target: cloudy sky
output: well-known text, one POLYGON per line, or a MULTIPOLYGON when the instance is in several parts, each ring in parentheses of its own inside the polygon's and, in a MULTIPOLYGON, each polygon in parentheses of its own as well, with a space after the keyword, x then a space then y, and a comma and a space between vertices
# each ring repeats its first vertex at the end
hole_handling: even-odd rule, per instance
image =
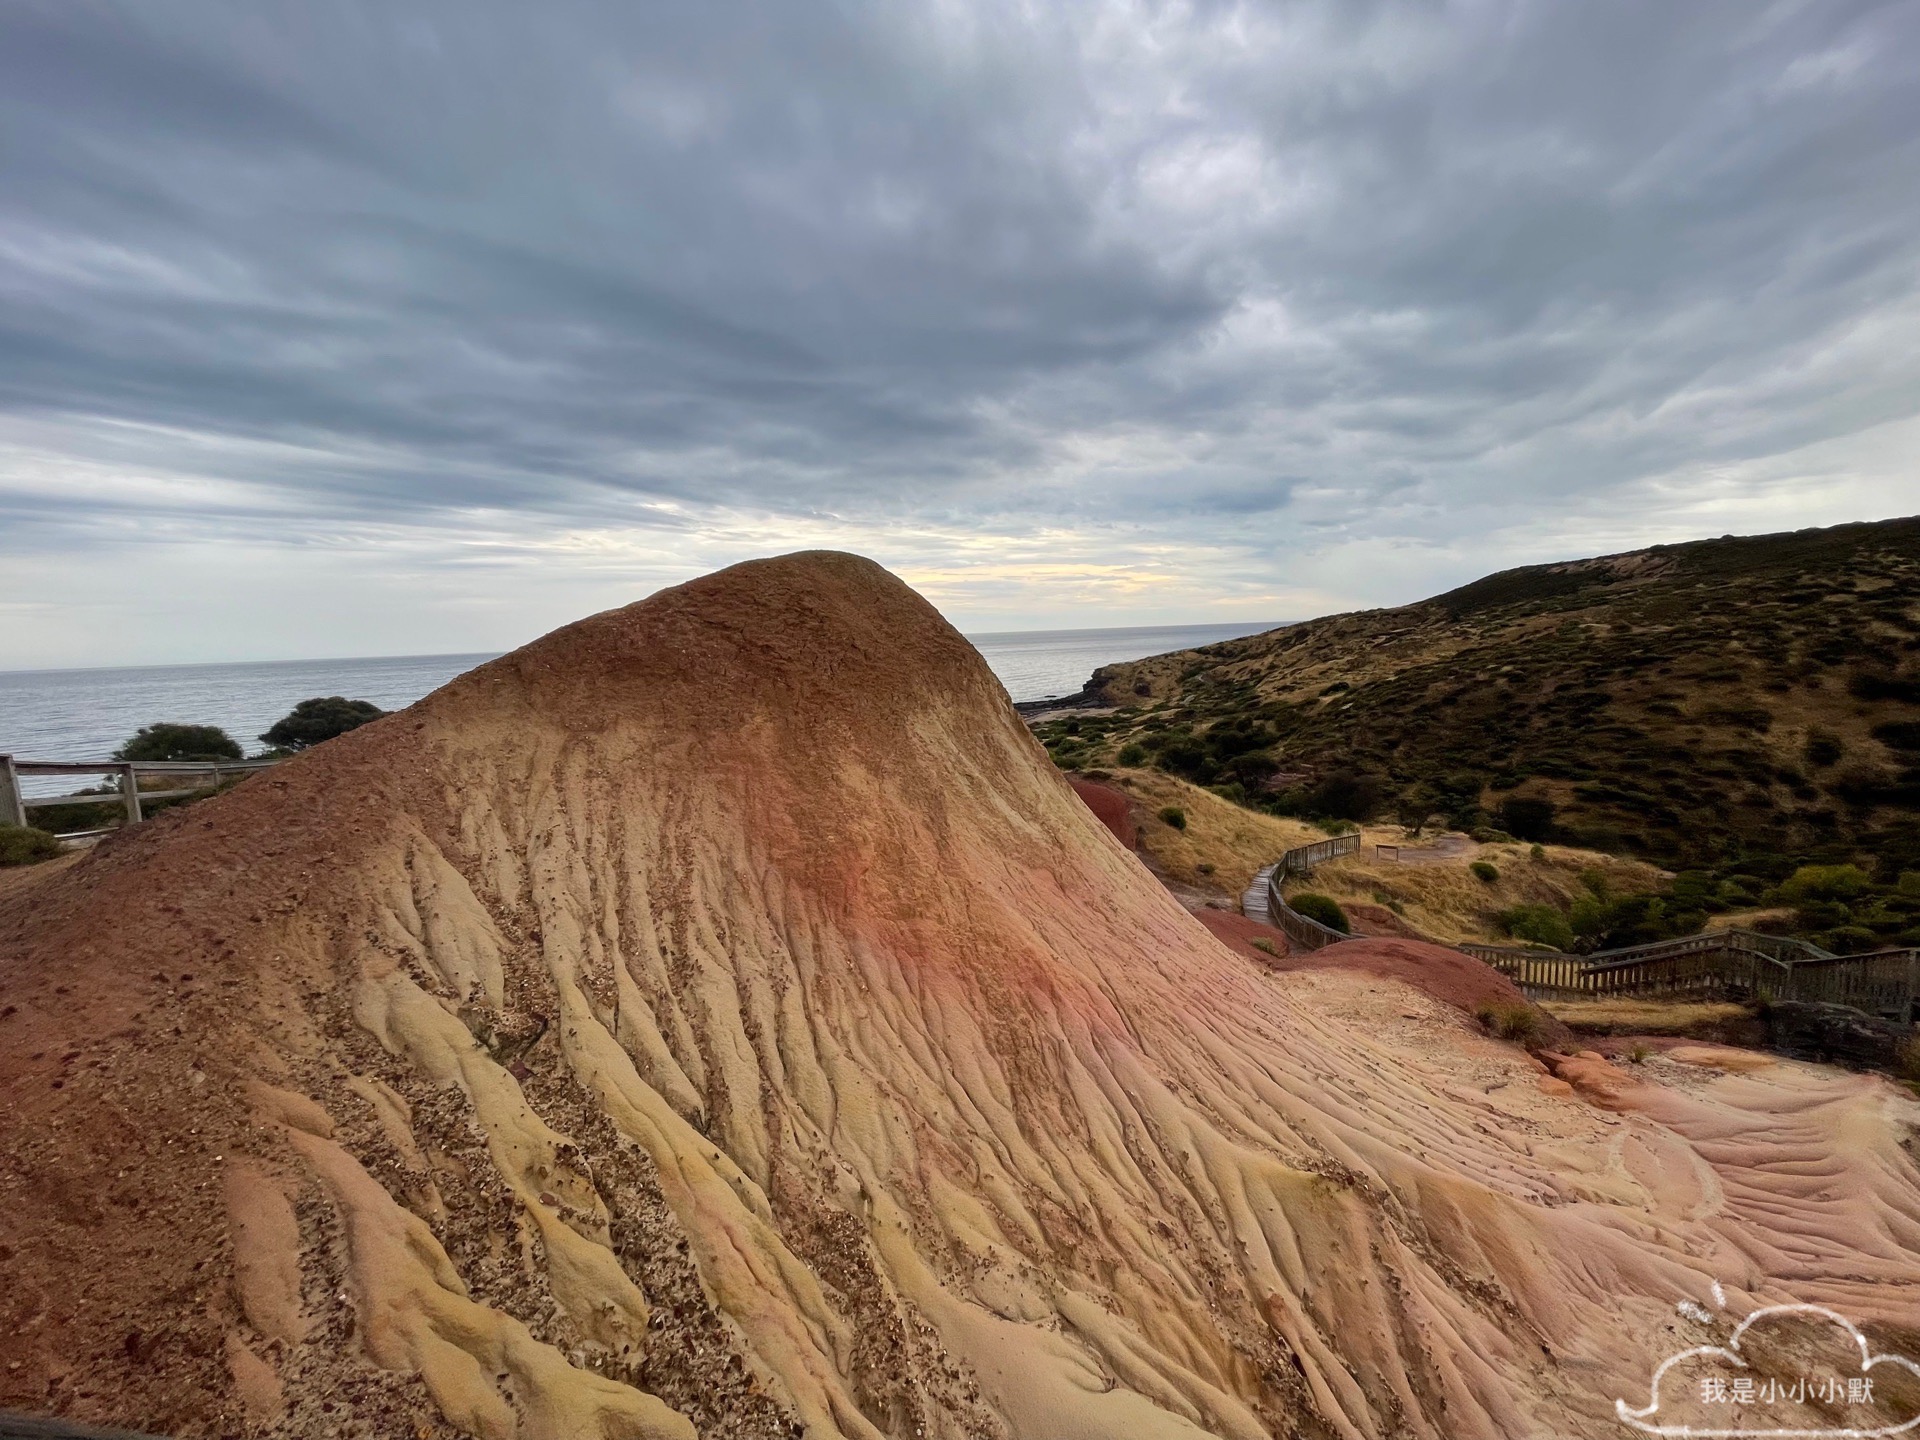
POLYGON ((1158 4, 1068 0, 617 0, 232 0, 11 0, 0 8, 0 667, 492 649, 735 559, 822 544, 875 555, 971 629, 1286 618, 1416 598, 1496 568, 1668 540, 1920 512, 1920 4, 1826 0, 1458 0, 1158 4))

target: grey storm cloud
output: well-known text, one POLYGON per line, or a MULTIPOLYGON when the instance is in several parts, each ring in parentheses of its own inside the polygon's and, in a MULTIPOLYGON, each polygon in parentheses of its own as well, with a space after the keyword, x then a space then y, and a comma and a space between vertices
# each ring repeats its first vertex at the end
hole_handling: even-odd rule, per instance
POLYGON ((1 549, 84 543, 118 523, 179 514, 234 533, 351 521, 447 526, 478 512, 552 525, 685 525, 701 507, 975 525, 1076 523, 1450 538, 1500 514, 1545 515, 1690 466, 1739 464, 1870 430, 1920 409, 1920 8, 1910 3, 1494 0, 1453 3, 728 3, 128 3, 16 0, 0 9, 0 421, 24 452, 155 484, 77 485, 57 466, 22 462, 0 481, 1 549))

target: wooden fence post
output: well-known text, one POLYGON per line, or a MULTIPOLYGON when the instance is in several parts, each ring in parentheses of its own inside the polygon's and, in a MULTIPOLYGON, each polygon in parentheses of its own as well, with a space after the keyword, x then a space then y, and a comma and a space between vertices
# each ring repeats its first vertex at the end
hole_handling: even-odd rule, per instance
POLYGON ((142 818, 136 770, 134 764, 128 763, 118 767, 121 773, 125 807, 126 820, 128 824, 138 824, 142 818))
POLYGON ((12 755, 0 755, 0 824, 5 824, 24 827, 27 822, 17 773, 12 755))

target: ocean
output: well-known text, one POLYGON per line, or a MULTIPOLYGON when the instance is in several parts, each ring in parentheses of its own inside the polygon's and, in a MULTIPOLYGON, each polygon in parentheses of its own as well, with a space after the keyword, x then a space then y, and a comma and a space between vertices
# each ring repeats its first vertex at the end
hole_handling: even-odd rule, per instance
MULTIPOLYGON (((387 710, 399 709, 494 655, 476 654, 62 670, 0 671, 0 752, 37 760, 102 760, 144 724, 160 721, 213 724, 224 728, 249 751, 258 748, 256 737, 305 697, 338 695, 367 700, 387 710)), ((1040 699, 1077 692, 1099 665, 1208 644, 1273 628, 1272 622, 989 633, 969 636, 1015 700, 1040 699)), ((28 777, 22 785, 34 794, 62 793, 73 786, 68 777, 28 777)))

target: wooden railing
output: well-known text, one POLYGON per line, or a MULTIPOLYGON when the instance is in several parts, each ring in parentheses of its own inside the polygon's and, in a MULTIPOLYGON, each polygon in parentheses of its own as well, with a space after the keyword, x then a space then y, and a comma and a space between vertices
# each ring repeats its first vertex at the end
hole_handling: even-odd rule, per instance
POLYGON ((1305 950, 1314 950, 1351 938, 1348 934, 1334 929, 1294 910, 1280 897, 1278 884, 1270 878, 1271 898, 1269 910, 1270 922, 1287 935, 1290 942, 1305 950))
POLYGON ((1308 873, 1316 865, 1340 855, 1355 853, 1360 847, 1359 833, 1348 833, 1287 851, 1277 862, 1261 871, 1243 899, 1243 911, 1282 930, 1293 944, 1310 951, 1350 938, 1345 934, 1292 910, 1282 895, 1281 882, 1285 875, 1308 873))
POLYGON ((30 809, 58 806, 119 804, 127 824, 138 823, 143 817, 143 802, 174 798, 217 788, 228 776, 248 773, 277 764, 282 757, 260 759, 180 762, 116 761, 33 761, 0 754, 0 823, 25 826, 30 809), (25 796, 18 778, 24 775, 117 776, 118 791, 94 794, 74 793, 51 796, 25 796), (198 783, 177 785, 165 790, 142 790, 139 783, 142 776, 159 776, 185 780, 191 777, 206 777, 198 783))
POLYGON ((1278 873, 1306 873, 1315 866, 1338 856, 1357 852, 1361 844, 1359 832, 1350 832, 1286 851, 1278 863, 1278 873))
POLYGON ((1484 961, 1510 978, 1532 999, 1618 997, 1633 998, 1827 1001, 1910 1022, 1920 991, 1920 950, 1903 948, 1839 957, 1806 942, 1736 928, 1579 957, 1556 951, 1464 943, 1455 947, 1484 961))

